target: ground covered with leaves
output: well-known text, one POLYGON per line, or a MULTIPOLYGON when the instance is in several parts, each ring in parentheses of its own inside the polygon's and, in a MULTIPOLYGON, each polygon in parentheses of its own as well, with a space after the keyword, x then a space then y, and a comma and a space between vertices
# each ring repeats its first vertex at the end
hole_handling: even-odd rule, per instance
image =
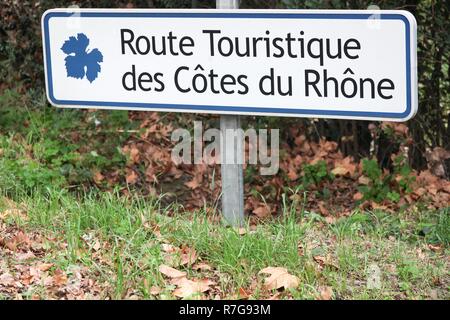
POLYGON ((20 93, 6 89, 0 96, 0 298, 5 299, 449 299, 450 183, 446 178, 444 162, 448 160, 448 151, 438 148, 428 151, 428 169, 418 172, 410 168, 407 161, 408 129, 400 124, 385 123, 370 128, 375 136, 381 130, 399 141, 400 149, 392 158, 391 168, 382 169, 373 158, 355 160, 342 154, 334 141, 307 139, 300 129, 293 126, 285 130, 280 151, 280 171, 276 176, 261 177, 256 166, 245 166, 247 226, 239 229, 225 227, 219 213, 220 169, 218 165, 176 165, 169 159, 172 147, 171 132, 177 127, 190 128, 193 120, 204 120, 204 128, 218 126, 217 117, 181 117, 176 114, 62 110, 49 107, 42 92, 20 93))

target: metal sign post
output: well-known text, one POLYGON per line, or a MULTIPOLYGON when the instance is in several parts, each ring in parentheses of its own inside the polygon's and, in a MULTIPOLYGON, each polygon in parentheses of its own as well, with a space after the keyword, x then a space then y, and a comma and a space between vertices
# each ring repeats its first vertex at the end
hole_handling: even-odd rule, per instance
MULTIPOLYGON (((240 115, 220 115, 221 144, 221 165, 222 187, 222 213, 226 221, 230 224, 236 226, 241 226, 244 221, 244 196, 243 169, 239 158, 243 156, 243 146, 236 131, 240 128, 240 115), (227 159, 233 159, 233 163, 228 163, 227 159), (230 137, 233 141, 230 142, 230 137), (229 133, 227 138, 227 132, 229 133)), ((216 5, 217 9, 239 9, 239 0, 216 0, 216 5)))

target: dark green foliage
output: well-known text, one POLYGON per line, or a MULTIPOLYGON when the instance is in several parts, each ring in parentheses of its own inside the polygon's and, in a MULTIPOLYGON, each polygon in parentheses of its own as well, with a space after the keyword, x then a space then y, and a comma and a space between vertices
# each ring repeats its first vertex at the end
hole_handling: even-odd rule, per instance
POLYGON ((126 158, 121 151, 122 144, 128 137, 126 130, 132 128, 133 124, 128 119, 127 111, 104 112, 100 111, 86 113, 80 110, 56 109, 47 105, 44 97, 31 94, 22 95, 6 90, 0 97, 0 150, 3 150, 0 159, 2 171, 0 175, 0 188, 14 192, 16 185, 22 185, 30 192, 37 189, 44 189, 51 185, 58 187, 67 186, 75 187, 84 185, 92 182, 93 171, 108 171, 124 168, 126 158), (15 136, 10 136, 8 132, 16 132, 15 136), (116 133, 118 128, 126 132, 116 133))
POLYGON ((329 180, 333 180, 334 176, 328 171, 327 166, 325 161, 321 160, 313 164, 306 164, 303 166, 303 170, 302 185, 306 188, 311 185, 319 185, 322 181, 329 180))
POLYGON ((363 159, 362 162, 364 175, 368 177, 371 181, 369 185, 365 186, 361 186, 359 189, 364 196, 363 200, 373 200, 377 202, 381 202, 387 198, 390 191, 389 183, 391 178, 389 175, 382 179, 382 171, 379 167, 377 162, 374 160, 363 159))
POLYGON ((363 173, 370 181, 369 185, 360 186, 359 190, 363 195, 363 200, 372 200, 376 202, 381 202, 385 200, 389 200, 393 202, 398 202, 400 199, 400 193, 404 192, 408 193, 411 192, 411 185, 415 178, 412 174, 412 171, 408 164, 404 161, 403 157, 397 157, 394 161, 394 166, 393 173, 383 174, 376 160, 362 159, 363 173))
POLYGON ((408 165, 403 156, 400 156, 394 159, 394 175, 398 175, 400 178, 397 182, 400 190, 404 191, 404 192, 408 193, 412 192, 411 187, 412 183, 415 181, 415 176, 412 175, 412 170, 410 166, 408 165))

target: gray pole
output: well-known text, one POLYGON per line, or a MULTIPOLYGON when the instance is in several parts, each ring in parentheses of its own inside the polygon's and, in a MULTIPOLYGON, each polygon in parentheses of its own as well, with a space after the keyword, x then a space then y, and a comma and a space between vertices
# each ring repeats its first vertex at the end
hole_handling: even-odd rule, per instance
MULTIPOLYGON (((241 142, 241 137, 237 132, 240 128, 240 117, 236 115, 221 115, 220 119, 221 141, 221 165, 222 187, 222 212, 226 221, 233 226, 242 226, 244 221, 244 203, 243 172, 242 163, 240 159, 243 155, 243 146, 241 142), (227 163, 226 159, 233 159, 233 163, 227 163)), ((239 0, 216 0, 216 9, 239 9, 239 0)))
POLYGON ((216 0, 216 8, 219 9, 239 9, 239 0, 216 0))

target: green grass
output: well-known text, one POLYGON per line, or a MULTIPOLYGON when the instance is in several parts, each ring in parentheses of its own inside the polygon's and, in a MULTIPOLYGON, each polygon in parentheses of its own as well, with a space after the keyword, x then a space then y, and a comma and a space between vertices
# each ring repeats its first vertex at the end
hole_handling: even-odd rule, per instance
POLYGON ((83 190, 93 184, 92 176, 94 171, 122 169, 126 162, 126 157, 121 151, 122 143, 129 137, 128 130, 133 128, 136 124, 128 120, 128 115, 126 111, 102 112, 103 111, 87 112, 70 109, 59 109, 49 106, 43 92, 31 92, 25 95, 21 95, 12 90, 6 90, 0 97, 0 167, 2 179, 0 183, 1 188, 11 193, 26 191, 40 190, 49 185, 83 190), (116 133, 120 128, 121 134, 116 133))
MULTIPOLYGON (((201 211, 194 213, 185 213, 175 206, 162 208, 160 199, 144 199, 140 197, 124 197, 116 193, 91 193, 76 197, 65 190, 48 189, 46 193, 34 193, 15 199, 18 206, 26 211, 28 220, 24 221, 17 217, 7 218, 7 223, 18 225, 26 230, 42 233, 58 239, 48 245, 56 248, 61 242, 68 245, 45 258, 66 272, 75 266, 87 267, 99 282, 108 284, 104 293, 105 297, 124 298, 131 290, 140 298, 155 298, 148 291, 151 286, 163 287, 162 293, 156 298, 172 298, 170 293, 173 289, 159 272, 158 267, 164 263, 163 243, 194 248, 200 260, 209 264, 214 270, 204 272, 182 267, 191 277, 211 278, 218 283, 224 298, 236 296, 239 288, 251 290, 254 298, 264 297, 263 280, 257 271, 269 266, 282 266, 300 278, 300 287, 289 292, 294 298, 313 299, 319 295, 321 287, 332 286, 335 298, 348 299, 364 299, 429 298, 431 290, 438 290, 440 298, 448 299, 448 261, 443 257, 448 257, 448 244, 438 241, 448 236, 448 211, 420 213, 420 218, 433 232, 421 237, 413 223, 417 217, 399 215, 394 217, 381 213, 356 213, 331 225, 324 222, 320 216, 307 213, 300 220, 300 215, 288 214, 284 218, 260 224, 242 235, 235 229, 219 223, 201 211), (378 289, 366 289, 367 267, 375 263, 382 271, 382 287, 378 289), (443 244, 443 252, 433 252, 426 247, 428 243, 443 244), (314 256, 328 257, 333 263, 320 267, 314 256), (94 240, 102 244, 97 252, 91 246, 94 240), (423 251, 424 257, 418 257, 417 253, 419 249, 423 251), (304 249, 299 255, 299 245, 304 249), (161 234, 155 232, 156 226, 161 234)), ((0 212, 11 206, 10 200, 3 200, 0 204, 0 212)))

